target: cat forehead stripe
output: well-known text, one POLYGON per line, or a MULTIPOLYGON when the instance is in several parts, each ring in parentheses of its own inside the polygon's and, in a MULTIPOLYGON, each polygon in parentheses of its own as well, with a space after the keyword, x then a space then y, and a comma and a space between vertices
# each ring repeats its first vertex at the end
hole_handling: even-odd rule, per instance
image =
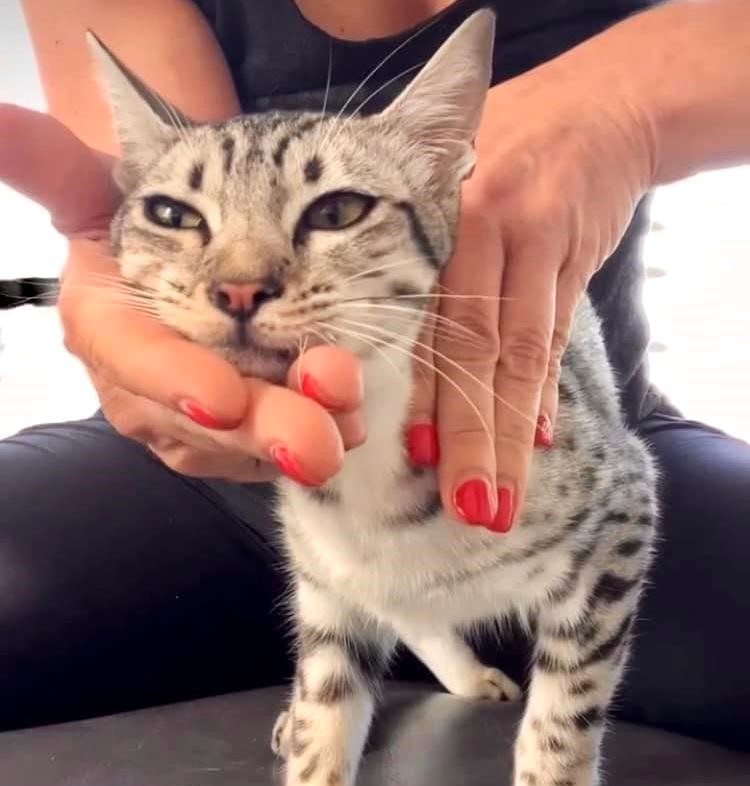
POLYGON ((189 179, 189 187, 195 191, 200 190, 202 187, 204 171, 204 165, 201 161, 194 164, 190 172, 189 179))
POLYGON ((317 182, 322 175, 323 169, 322 162, 318 154, 314 155, 306 162, 303 170, 305 181, 310 183, 317 182))
POLYGON ((301 119, 298 124, 280 138, 273 152, 272 157, 274 164, 278 167, 282 169, 286 152, 292 141, 301 138, 312 129, 317 127, 326 118, 319 116, 313 118, 307 117, 301 119))

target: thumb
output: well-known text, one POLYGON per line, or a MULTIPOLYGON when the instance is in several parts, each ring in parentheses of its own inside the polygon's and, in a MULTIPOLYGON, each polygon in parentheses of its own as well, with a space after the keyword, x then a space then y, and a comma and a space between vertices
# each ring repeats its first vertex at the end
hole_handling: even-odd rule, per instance
POLYGON ((111 176, 112 158, 93 150, 76 137, 68 128, 50 115, 10 104, 0 104, 0 180, 39 204, 50 212, 53 223, 60 232, 68 236, 91 229, 106 229, 120 197, 111 176))

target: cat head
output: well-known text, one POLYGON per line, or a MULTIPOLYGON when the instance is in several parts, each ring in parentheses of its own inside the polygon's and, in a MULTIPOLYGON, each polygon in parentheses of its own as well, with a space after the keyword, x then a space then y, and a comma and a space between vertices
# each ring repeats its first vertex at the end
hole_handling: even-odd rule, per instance
POLYGON ((326 341, 347 347, 364 358, 382 355, 382 348, 413 342, 439 270, 452 252, 461 181, 470 174, 474 161, 473 144, 490 81, 495 15, 482 9, 456 30, 395 100, 378 115, 342 117, 316 112, 275 112, 242 116, 217 125, 195 124, 148 89, 92 35, 88 36, 110 105, 121 148, 121 159, 116 174, 124 199, 112 225, 112 242, 124 278, 135 288, 145 309, 185 336, 220 353, 247 374, 280 381, 301 347, 326 341))

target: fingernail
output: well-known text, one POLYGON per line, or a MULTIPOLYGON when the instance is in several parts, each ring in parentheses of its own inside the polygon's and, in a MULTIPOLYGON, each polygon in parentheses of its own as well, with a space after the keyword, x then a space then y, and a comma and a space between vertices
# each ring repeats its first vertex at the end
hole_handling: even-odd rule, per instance
POLYGON ((221 421, 196 402, 189 399, 183 399, 178 402, 179 410, 197 424, 210 429, 214 429, 227 430, 236 428, 237 423, 229 423, 221 421))
POLYGON ((508 488, 497 488, 498 502, 498 510, 493 522, 489 527, 490 530, 500 533, 506 533, 511 529, 513 521, 513 494, 508 488))
POLYGON ((484 481, 476 479, 462 483, 454 492, 453 503, 458 513, 467 523, 488 526, 492 524, 494 519, 490 497, 490 486, 484 481))
POLYGON ((541 447, 548 448, 552 447, 553 441, 553 434, 551 422, 548 416, 543 414, 538 417, 536 426, 534 444, 537 447, 541 447))
POLYGON ((317 381, 309 373, 303 373, 300 386, 303 395, 314 400, 326 408, 332 410, 343 409, 343 403, 335 401, 321 389, 317 381))
POLYGON ((408 430, 406 439, 408 455, 412 463, 418 466, 437 466, 440 457, 437 431, 433 423, 420 423, 411 426, 408 430))
POLYGON ((321 485, 321 482, 310 479, 302 469, 297 459, 293 455, 285 446, 277 444, 273 446, 269 449, 269 454, 272 460, 280 471, 289 478, 302 485, 312 487, 321 485))

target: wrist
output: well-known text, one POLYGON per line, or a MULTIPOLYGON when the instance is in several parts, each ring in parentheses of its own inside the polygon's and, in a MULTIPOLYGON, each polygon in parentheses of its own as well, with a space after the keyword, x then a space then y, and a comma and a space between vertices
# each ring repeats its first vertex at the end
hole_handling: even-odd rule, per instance
POLYGON ((598 48, 584 44, 542 66, 541 78, 555 84, 559 94, 567 94, 569 106, 566 114, 581 131, 587 147, 593 155, 600 157, 602 166, 606 167, 627 186, 634 200, 639 199, 654 183, 661 161, 660 135, 650 108, 632 88, 631 81, 623 77, 623 69, 602 67, 602 55, 598 48))
POLYGON ((689 176, 700 170, 731 165, 750 160, 750 82, 747 77, 750 54, 750 17, 747 12, 747 0, 676 1, 636 15, 614 26, 568 53, 578 72, 595 82, 587 87, 591 96, 608 96, 602 103, 620 105, 615 115, 622 118, 631 113, 633 134, 649 163, 648 186, 659 185, 689 176))

